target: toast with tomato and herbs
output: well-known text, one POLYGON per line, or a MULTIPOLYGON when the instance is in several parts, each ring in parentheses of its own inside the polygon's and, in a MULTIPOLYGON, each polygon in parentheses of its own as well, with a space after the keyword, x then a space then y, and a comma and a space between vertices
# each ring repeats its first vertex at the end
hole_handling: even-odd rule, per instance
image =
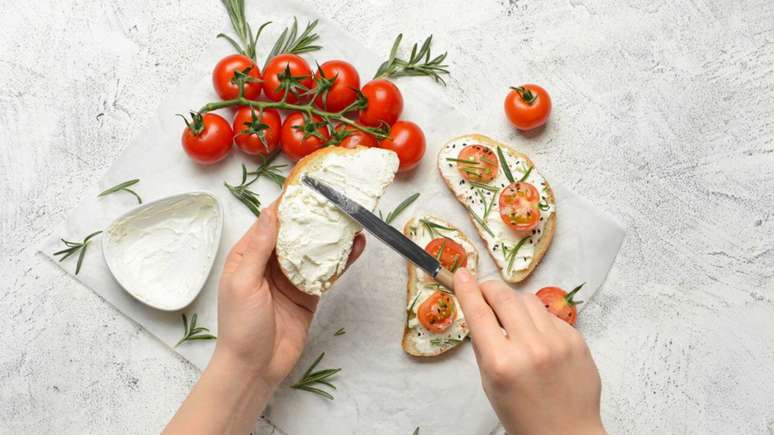
POLYGON ((549 184, 541 175, 528 156, 509 146, 482 135, 471 134, 452 139, 443 146, 438 155, 438 166, 442 178, 461 204, 465 207, 478 232, 499 269, 504 280, 511 283, 517 283, 525 279, 537 266, 547 251, 556 229, 556 203, 554 194, 549 184))
MULTIPOLYGON (((449 290, 442 286, 423 270, 408 261, 407 306, 407 320, 402 341, 403 350, 412 356, 427 357, 439 355, 461 344, 468 335, 469 330, 457 298, 449 290)), ((473 274, 477 272, 479 255, 474 245, 466 235, 456 227, 437 217, 427 215, 411 219, 404 225, 404 234, 439 260, 442 266, 451 272, 461 267, 465 267, 473 274)))
POLYGON ((340 211, 329 201, 300 181, 304 173, 324 182, 368 209, 374 210, 382 194, 393 180, 399 165, 399 159, 395 152, 378 148, 357 147, 353 149, 338 147, 325 147, 299 160, 287 178, 277 207, 279 226, 276 248, 276 254, 281 270, 296 287, 309 294, 319 295, 328 290, 345 269, 355 235, 362 229, 360 225, 340 211))

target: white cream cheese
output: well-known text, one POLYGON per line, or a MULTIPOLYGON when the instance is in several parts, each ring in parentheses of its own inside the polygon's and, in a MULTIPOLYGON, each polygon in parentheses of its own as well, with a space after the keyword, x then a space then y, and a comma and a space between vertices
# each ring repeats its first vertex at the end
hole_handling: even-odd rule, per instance
MULTIPOLYGON (((439 348, 446 349, 454 346, 467 337, 469 330, 460 305, 456 297, 452 295, 456 310, 457 316, 452 325, 442 333, 434 333, 425 328, 417 319, 417 313, 420 306, 439 289, 439 284, 428 274, 422 269, 415 267, 415 295, 407 306, 408 318, 409 338, 417 350, 424 354, 436 353, 439 348)), ((471 273, 476 274, 478 263, 478 253, 474 246, 467 240, 459 235, 457 230, 452 231, 436 229, 437 234, 431 233, 421 221, 425 220, 449 228, 448 224, 431 216, 421 216, 413 220, 408 237, 419 246, 423 248, 435 238, 441 236, 446 237, 460 244, 464 249, 467 255, 466 267, 471 273)))
POLYGON ((171 311, 183 308, 197 296, 207 278, 218 249, 222 224, 222 212, 216 198, 209 193, 197 192, 165 198, 139 207, 114 221, 105 232, 103 243, 103 252, 111 272, 126 291, 142 302, 158 309, 171 311))
MULTIPOLYGON (((329 288, 331 279, 343 273, 355 234, 361 230, 361 226, 339 210, 325 198, 300 182, 287 186, 279 207, 280 227, 276 251, 282 267, 291 282, 308 293, 319 295, 329 288)), ((369 147, 355 152, 327 154, 322 162, 314 162, 303 172, 324 182, 368 209, 373 210, 384 191, 393 180, 399 164, 398 156, 392 151, 369 147)))
MULTIPOLYGON (((501 190, 510 184, 500 165, 495 179, 485 184, 498 188, 497 193, 475 188, 460 174, 456 162, 448 161, 447 158, 456 159, 462 149, 469 145, 488 146, 496 154, 496 148, 478 143, 467 138, 463 137, 448 144, 439 152, 438 161, 440 170, 444 177, 449 180, 455 195, 462 197, 466 205, 479 217, 483 217, 485 205, 475 190, 480 191, 488 202, 495 194, 494 205, 485 222, 494 235, 488 233, 474 218, 474 223, 493 252, 494 259, 504 276, 509 277, 528 267, 533 259, 535 247, 540 240, 546 223, 556 207, 554 203, 548 200, 545 190, 546 182, 537 169, 533 168, 525 181, 534 185, 540 193, 542 203, 548 207, 542 207, 540 221, 537 227, 519 249, 509 273, 508 266, 509 261, 502 248, 504 242, 508 249, 513 249, 524 236, 517 233, 504 223, 499 213, 498 201, 501 190)), ((529 169, 528 162, 511 154, 507 148, 503 147, 503 153, 514 178, 518 181, 529 169)))

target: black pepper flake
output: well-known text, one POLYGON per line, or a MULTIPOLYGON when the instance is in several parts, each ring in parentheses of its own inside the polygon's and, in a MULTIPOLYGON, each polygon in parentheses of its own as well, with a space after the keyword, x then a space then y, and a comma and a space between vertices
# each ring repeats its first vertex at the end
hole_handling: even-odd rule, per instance
POLYGON ((540 221, 543 221, 543 217, 542 218, 541 216, 540 221))
POLYGON ((541 232, 540 228, 539 230, 538 228, 537 233, 540 234, 541 232))
POLYGON ((460 180, 459 185, 463 185, 465 182, 465 180, 460 180))
POLYGON ((532 230, 532 233, 533 235, 536 234, 536 230, 532 230))
POLYGON ((529 239, 529 243, 532 244, 533 244, 533 240, 531 239, 529 239))
POLYGON ((453 167, 453 164, 452 163, 448 163, 448 167, 451 167, 449 168, 453 167))

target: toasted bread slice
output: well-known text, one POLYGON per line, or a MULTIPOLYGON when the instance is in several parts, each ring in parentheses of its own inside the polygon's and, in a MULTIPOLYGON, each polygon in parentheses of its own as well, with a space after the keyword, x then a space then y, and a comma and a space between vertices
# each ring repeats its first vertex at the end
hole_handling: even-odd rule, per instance
POLYGON ((438 155, 438 167, 442 177, 449 188, 461 204, 466 207, 469 216, 499 269, 504 280, 511 283, 518 283, 531 274, 546 253, 556 230, 556 201, 553 191, 547 181, 541 176, 528 156, 508 145, 500 143, 488 137, 477 134, 469 134, 452 139, 442 147, 438 155), (493 181, 485 183, 490 189, 475 186, 463 178, 458 167, 458 163, 448 159, 456 159, 463 148, 471 145, 481 145, 489 148, 497 154, 498 146, 507 160, 509 168, 516 182, 526 175, 525 181, 532 183, 538 190, 541 196, 540 211, 541 215, 538 227, 529 234, 518 234, 508 227, 501 219, 498 204, 500 191, 510 183, 506 177, 498 157, 498 173, 493 181))
POLYGON ((328 290, 345 269, 355 235, 361 230, 360 225, 339 210, 329 201, 301 182, 301 175, 309 174, 331 186, 368 209, 375 209, 379 199, 393 179, 399 165, 398 157, 393 151, 376 148, 359 147, 354 149, 335 147, 325 147, 303 158, 297 163, 287 178, 278 205, 279 230, 276 247, 276 253, 280 267, 289 280, 302 291, 314 295, 319 295, 328 290))
MULTIPOLYGON (((420 324, 416 318, 417 309, 425 299, 437 291, 440 285, 432 279, 430 275, 419 269, 412 263, 408 261, 407 306, 407 319, 404 329, 402 344, 404 351, 411 355, 421 357, 430 357, 439 355, 460 345, 468 334, 468 327, 456 296, 452 295, 456 308, 457 319, 446 331, 436 334, 429 331, 420 324)), ((424 247, 433 239, 439 237, 446 237, 461 245, 465 250, 467 257, 467 263, 465 267, 473 274, 477 273, 479 254, 475 246, 465 234, 453 225, 437 217, 426 215, 411 219, 404 225, 404 234, 420 246, 424 247)))

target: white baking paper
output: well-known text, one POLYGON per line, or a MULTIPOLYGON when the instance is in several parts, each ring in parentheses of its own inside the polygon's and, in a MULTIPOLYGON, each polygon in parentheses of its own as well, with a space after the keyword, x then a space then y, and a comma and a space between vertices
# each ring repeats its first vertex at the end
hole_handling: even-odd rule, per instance
MULTIPOLYGON (((289 380, 295 380, 321 351, 327 352, 321 368, 342 367, 332 402, 310 393, 281 387, 266 411, 266 417, 288 435, 325 434, 410 434, 417 426, 429 429, 430 433, 465 434, 488 434, 498 423, 481 389, 477 366, 469 343, 435 360, 423 361, 407 356, 400 345, 405 320, 406 262, 372 237, 364 255, 322 299, 305 352, 289 380), (338 328, 346 328, 346 335, 333 336, 338 328)), ((232 51, 227 44, 219 40, 212 45, 183 82, 167 97, 155 116, 126 149, 103 179, 87 193, 57 234, 74 241, 109 224, 112 220, 136 205, 134 196, 119 193, 98 199, 95 194, 126 179, 141 178, 136 190, 148 201, 191 190, 209 190, 223 203, 225 218, 223 236, 213 270, 199 297, 183 312, 199 314, 199 324, 210 328, 217 334, 217 284, 227 251, 255 219, 252 214, 226 191, 223 180, 239 183, 241 162, 253 168, 256 161, 238 152, 214 167, 202 167, 192 162, 180 148, 182 121, 174 115, 216 100, 209 73, 218 59, 232 51)), ((420 192, 422 197, 393 224, 399 227, 414 213, 434 213, 457 225, 478 241, 469 218, 442 182, 435 167, 437 149, 449 138, 476 131, 477 124, 464 116, 444 97, 444 88, 425 78, 404 78, 397 81, 406 100, 403 117, 419 124, 426 134, 428 149, 421 166, 410 174, 398 176, 379 206, 387 212, 411 193, 420 192)), ((551 247, 532 277, 518 288, 533 291, 547 284, 570 288, 580 282, 587 282, 579 297, 587 301, 604 280, 614 260, 624 235, 618 224, 544 173, 556 192, 558 208, 558 230, 551 247)), ((120 288, 102 259, 100 239, 95 237, 77 279, 165 343, 172 346, 182 337, 181 313, 165 313, 142 305, 120 288)), ((324 60, 338 58, 349 60, 359 69, 363 83, 372 76, 383 57, 370 52, 328 20, 320 19, 319 32, 325 49, 306 58, 324 60)), ((268 2, 250 12, 251 23, 274 21, 265 33, 262 53, 294 15, 303 24, 315 15, 289 2, 268 2)), ((203 370, 214 348, 214 342, 189 342, 172 349, 203 370)), ((253 185, 266 205, 278 195, 280 189, 265 179, 253 185)), ((490 256, 482 255, 481 276, 493 276, 497 273, 490 256)), ((40 249, 47 255, 63 247, 58 238, 52 238, 40 249)), ((76 258, 58 264, 73 274, 76 258)))

